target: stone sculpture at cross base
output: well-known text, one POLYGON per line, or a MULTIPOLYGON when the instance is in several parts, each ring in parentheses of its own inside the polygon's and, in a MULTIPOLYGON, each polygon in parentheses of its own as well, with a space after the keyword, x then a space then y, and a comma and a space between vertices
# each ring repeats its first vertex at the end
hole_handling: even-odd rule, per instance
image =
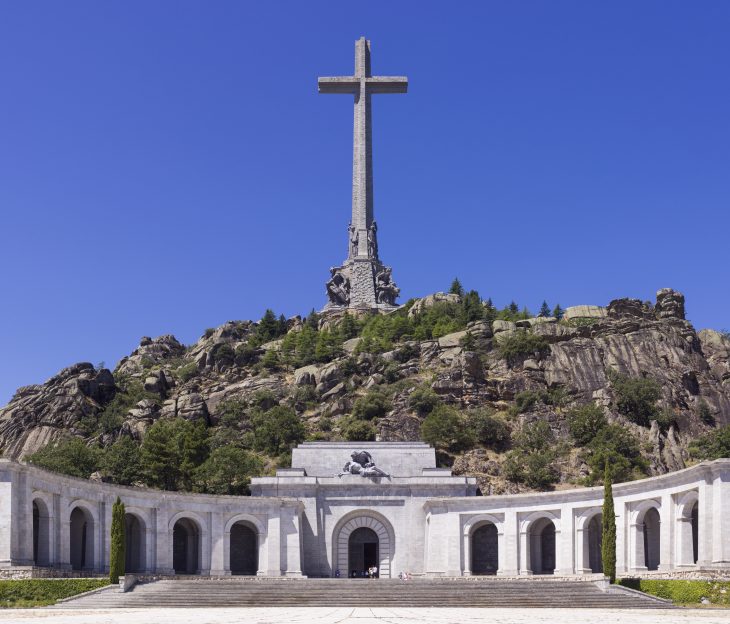
POLYGON ((353 185, 352 202, 352 218, 348 228, 348 256, 343 265, 330 268, 331 276, 326 285, 328 300, 325 311, 355 308, 390 310, 397 308, 396 300, 400 292, 392 278, 392 269, 380 262, 377 239, 377 225, 374 219, 373 202, 371 104, 371 96, 375 93, 405 93, 407 89, 407 78, 399 76, 372 76, 370 65, 370 42, 363 37, 355 43, 355 71, 353 76, 327 77, 318 79, 319 93, 343 93, 354 95, 353 185))

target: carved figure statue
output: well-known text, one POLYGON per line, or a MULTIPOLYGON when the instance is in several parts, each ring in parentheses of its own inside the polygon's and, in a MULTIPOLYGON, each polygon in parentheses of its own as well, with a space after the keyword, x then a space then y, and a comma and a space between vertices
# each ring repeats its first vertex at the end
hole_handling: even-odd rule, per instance
POLYGON ((349 304, 350 296, 350 284, 349 279, 344 276, 338 268, 330 268, 331 276, 326 285, 328 297, 330 302, 336 305, 346 306, 349 304))
POLYGON ((376 298, 378 303, 391 305, 395 305, 395 302, 401 290, 393 283, 391 275, 391 267, 381 267, 377 272, 375 277, 376 289, 376 298))
POLYGON ((350 257, 354 257, 358 255, 358 251, 359 235, 354 225, 351 222, 348 227, 350 247, 350 257))
POLYGON ((363 450, 359 450, 351 452, 351 460, 346 463, 341 471, 337 476, 340 477, 346 474, 358 475, 365 477, 387 477, 391 476, 378 468, 375 464, 370 453, 363 450))
POLYGON ((377 225, 374 220, 368 230, 367 236, 368 240, 368 247, 369 257, 378 259, 377 231, 377 225))

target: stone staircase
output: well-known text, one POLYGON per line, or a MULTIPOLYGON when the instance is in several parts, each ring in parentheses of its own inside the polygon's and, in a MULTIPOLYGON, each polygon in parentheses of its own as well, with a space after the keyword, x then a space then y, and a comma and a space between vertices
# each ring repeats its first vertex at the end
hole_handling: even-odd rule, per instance
POLYGON ((594 582, 569 580, 464 578, 460 579, 415 579, 405 583, 399 580, 333 579, 238 579, 228 577, 224 579, 189 579, 161 580, 139 584, 124 594, 115 586, 58 604, 52 608, 86 609, 125 608, 300 607, 519 607, 551 608, 668 608, 671 604, 638 592, 614 586, 603 592, 594 582))

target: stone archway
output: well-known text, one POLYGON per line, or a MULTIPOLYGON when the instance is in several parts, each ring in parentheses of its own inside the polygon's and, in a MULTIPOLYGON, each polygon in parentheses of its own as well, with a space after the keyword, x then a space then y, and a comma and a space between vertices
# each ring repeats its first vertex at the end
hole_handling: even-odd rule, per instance
POLYGON ((173 567, 175 574, 198 574, 200 567, 200 548, 201 544, 200 533, 200 529, 195 521, 187 517, 183 517, 175 522, 172 533, 173 567))
MULTIPOLYGON (((340 521, 333 532, 333 554, 334 572, 339 571, 341 577, 349 576, 350 554, 350 537, 357 530, 363 528, 370 529, 377 539, 378 574, 380 578, 390 578, 392 570, 395 548, 393 531, 389 522, 378 513, 367 511, 351 513, 340 521)), ((361 536, 369 535, 362 531, 361 536)), ((368 539, 373 540, 372 535, 368 539)))
POLYGON ((602 554, 602 513, 596 513, 587 524, 587 529, 584 533, 585 546, 588 557, 588 567, 592 573, 599 573, 603 572, 602 554))
POLYGON ((530 571, 534 574, 539 575, 554 574, 556 567, 556 529, 555 525, 551 519, 546 517, 542 517, 531 523, 529 530, 528 538, 530 561, 530 571))
POLYGON ((470 569, 472 575, 496 575, 498 570, 499 564, 498 530, 495 524, 491 522, 484 522, 472 530, 471 535, 471 562, 470 569))
POLYGON ((677 567, 695 567, 699 558, 699 501, 697 491, 692 491, 682 496, 678 502, 676 521, 676 561, 677 567))
POLYGON ((352 578, 361 578, 365 577, 367 572, 374 566, 379 568, 379 539, 377 533, 370 528, 366 527, 361 527, 354 530, 350 535, 348 542, 348 575, 352 578))
POLYGON ((78 571, 94 568, 94 519, 90 511, 81 506, 75 506, 70 514, 69 547, 71 569, 78 571))
POLYGON ((651 507, 645 511, 642 522, 644 566, 650 571, 657 570, 660 564, 660 515, 656 508, 651 507))
POLYGON ((250 523, 245 521, 237 521, 230 528, 229 562, 231 575, 256 575, 259 568, 259 547, 258 543, 259 539, 258 532, 254 526, 250 523))
POLYGON ((143 572, 146 568, 146 529, 144 521, 138 516, 132 513, 125 513, 125 520, 126 547, 125 566, 125 572, 143 572))
POLYGON ((47 504, 43 499, 35 498, 32 503, 33 523, 33 562, 35 566, 50 566, 52 554, 51 540, 52 536, 52 528, 51 516, 47 504))

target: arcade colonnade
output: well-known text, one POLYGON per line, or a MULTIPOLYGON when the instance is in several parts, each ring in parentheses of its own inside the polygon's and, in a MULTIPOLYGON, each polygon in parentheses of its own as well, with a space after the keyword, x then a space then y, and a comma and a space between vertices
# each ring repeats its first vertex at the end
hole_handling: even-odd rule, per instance
MULTIPOLYGON (((31 566, 78 574, 107 573, 109 564, 111 508, 118 495, 126 505, 127 571, 140 573, 171 574, 289 576, 355 576, 375 564, 381 577, 395 577, 401 570, 430 576, 509 575, 582 575, 602 572, 600 549, 602 488, 507 496, 424 496, 413 485, 405 495, 398 478, 371 480, 359 477, 346 483, 334 478, 305 478, 315 482, 314 489, 302 486, 302 497, 237 497, 196 495, 115 486, 50 473, 31 466, 0 460, 0 568, 15 569, 31 566)), ((730 460, 717 460, 667 475, 614 486, 617 533, 617 572, 626 574, 730 568, 730 460)))

